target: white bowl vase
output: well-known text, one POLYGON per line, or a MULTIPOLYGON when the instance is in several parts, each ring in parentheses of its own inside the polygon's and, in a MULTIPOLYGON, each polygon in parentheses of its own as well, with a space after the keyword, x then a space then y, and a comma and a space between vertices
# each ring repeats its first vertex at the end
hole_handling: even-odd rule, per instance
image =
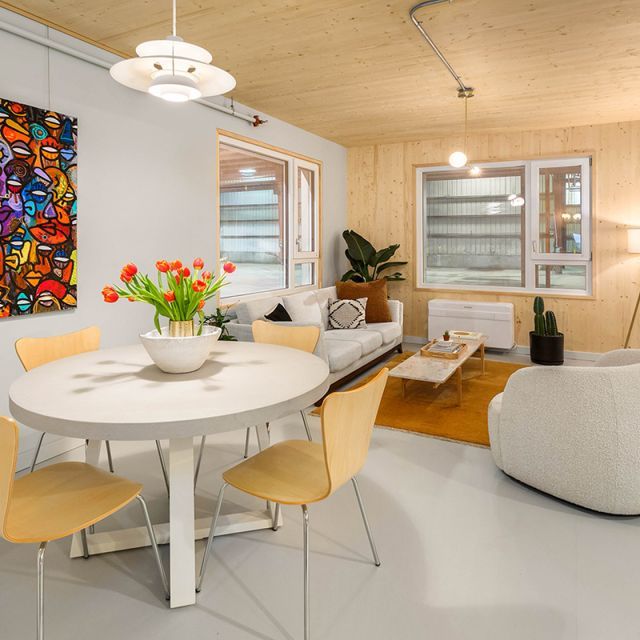
POLYGON ((160 334, 156 329, 140 335, 141 342, 154 363, 164 372, 175 374, 192 372, 198 370, 204 363, 209 355, 214 344, 222 333, 220 327, 203 326, 201 335, 181 337, 170 337, 168 327, 163 327, 160 334))

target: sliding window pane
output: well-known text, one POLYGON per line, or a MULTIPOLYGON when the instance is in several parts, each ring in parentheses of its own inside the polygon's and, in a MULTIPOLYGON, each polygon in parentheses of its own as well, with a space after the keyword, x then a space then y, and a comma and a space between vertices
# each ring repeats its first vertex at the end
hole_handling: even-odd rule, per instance
POLYGON ((221 143, 220 148, 220 254, 222 258, 235 262, 239 267, 222 291, 223 298, 287 288, 286 211, 286 165, 284 161, 221 143))
POLYGON ((535 267, 535 287, 539 289, 557 289, 581 291, 587 291, 587 265, 545 265, 537 264, 535 267))
POLYGON ((315 196, 315 172, 308 168, 299 166, 297 169, 297 213, 296 230, 297 234, 296 245, 298 253, 311 253, 316 251, 316 246, 315 229, 316 225, 315 196))
POLYGON ((467 170, 423 172, 423 213, 424 285, 500 287, 524 287, 523 251, 525 212, 525 187, 524 166, 485 168, 479 177, 471 177, 467 170))
POLYGON ((582 220, 584 215, 582 197, 582 165, 560 167, 540 167, 539 172, 539 227, 538 236, 539 246, 536 252, 544 254, 579 254, 583 252, 582 244, 583 226, 582 220))

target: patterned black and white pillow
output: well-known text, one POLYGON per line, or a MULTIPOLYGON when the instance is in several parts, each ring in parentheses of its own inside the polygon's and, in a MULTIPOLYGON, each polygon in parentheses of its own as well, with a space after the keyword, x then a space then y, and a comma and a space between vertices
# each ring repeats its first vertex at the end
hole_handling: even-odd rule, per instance
POLYGON ((328 300, 328 323, 330 329, 356 329, 366 327, 365 319, 367 298, 362 298, 351 300, 328 300))

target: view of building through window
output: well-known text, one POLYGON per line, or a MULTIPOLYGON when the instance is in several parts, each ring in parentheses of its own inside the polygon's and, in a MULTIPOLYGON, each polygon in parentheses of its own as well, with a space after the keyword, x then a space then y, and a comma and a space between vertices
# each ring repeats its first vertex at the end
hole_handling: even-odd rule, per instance
POLYGON ((591 286, 589 158, 489 164, 482 165, 479 175, 472 177, 466 169, 436 168, 417 169, 420 208, 418 212, 420 275, 419 285, 424 287, 533 290, 555 289, 578 294, 589 294, 591 286))
POLYGON ((318 197, 319 165, 258 146, 232 140, 220 142, 219 208, 220 256, 237 264, 238 268, 230 282, 222 291, 222 297, 227 298, 271 291, 313 286, 317 285, 318 239, 318 197))

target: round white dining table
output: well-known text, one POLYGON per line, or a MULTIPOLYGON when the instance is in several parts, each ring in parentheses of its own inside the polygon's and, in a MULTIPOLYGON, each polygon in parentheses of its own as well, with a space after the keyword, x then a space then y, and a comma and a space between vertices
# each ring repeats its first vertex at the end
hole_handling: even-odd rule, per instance
MULTIPOLYGON (((89 440, 86 450, 87 463, 98 464, 101 443, 106 440, 169 440, 168 470, 170 493, 169 523, 154 525, 159 543, 170 543, 171 607, 195 604, 195 540, 208 536, 209 519, 195 520, 194 487, 194 437, 257 426, 260 448, 268 446, 269 433, 264 424, 304 409, 327 393, 329 369, 326 362, 314 355, 285 347, 247 342, 217 342, 202 369, 188 374, 165 374, 155 366, 141 345, 105 349, 61 359, 33 369, 16 380, 9 389, 10 411, 17 421, 40 431, 89 440)), ((144 527, 94 533, 88 536, 91 554, 145 546, 150 542, 144 527)), ((215 535, 267 528, 273 525, 271 508, 259 511, 229 513, 221 520, 215 535)), ((72 542, 71 557, 83 555, 77 536, 72 542)))

